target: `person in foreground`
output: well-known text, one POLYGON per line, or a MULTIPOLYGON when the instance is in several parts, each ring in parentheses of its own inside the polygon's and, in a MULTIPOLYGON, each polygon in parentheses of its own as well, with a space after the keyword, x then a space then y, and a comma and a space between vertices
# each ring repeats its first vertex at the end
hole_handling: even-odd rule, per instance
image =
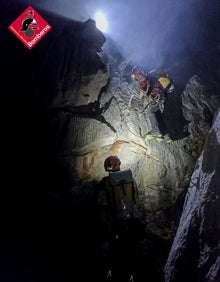
POLYGON ((114 156, 110 156, 105 159, 104 164, 105 171, 108 172, 108 176, 105 176, 99 183, 97 191, 97 204, 99 212, 99 217, 102 228, 102 234, 104 234, 105 246, 108 245, 108 265, 106 268, 105 278, 110 281, 131 282, 135 281, 135 267, 136 245, 143 231, 143 223, 141 219, 141 213, 138 206, 138 191, 137 186, 130 169, 120 171, 121 160, 115 154, 114 156))

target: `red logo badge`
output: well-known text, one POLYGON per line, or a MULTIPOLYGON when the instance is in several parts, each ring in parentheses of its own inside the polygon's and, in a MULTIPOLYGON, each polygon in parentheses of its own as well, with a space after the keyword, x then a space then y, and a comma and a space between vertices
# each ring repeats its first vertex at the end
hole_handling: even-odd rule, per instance
POLYGON ((23 42, 27 48, 31 49, 49 32, 52 27, 30 6, 8 27, 17 37, 17 38, 23 42))

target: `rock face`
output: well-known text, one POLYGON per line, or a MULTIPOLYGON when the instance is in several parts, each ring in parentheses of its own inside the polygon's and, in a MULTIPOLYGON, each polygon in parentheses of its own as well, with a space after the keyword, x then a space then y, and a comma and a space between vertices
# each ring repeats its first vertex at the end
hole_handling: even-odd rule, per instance
POLYGON ((220 175, 220 110, 218 110, 211 129, 208 134, 203 151, 198 160, 190 182, 184 205, 183 211, 178 229, 165 268, 165 281, 207 281, 212 282, 220 281, 220 259, 219 255, 220 247, 220 215, 219 211, 220 201, 220 193, 219 189, 220 175))
MULTIPOLYGON (((206 90, 197 76, 191 78, 182 93, 175 92, 169 97, 164 114, 174 140, 171 144, 149 141, 144 139, 145 134, 151 130, 147 110, 142 112, 144 106, 135 93, 137 89, 132 89, 130 82, 123 77, 123 73, 119 72, 111 73, 111 64, 102 75, 101 84, 99 75, 86 77, 89 85, 96 85, 98 89, 89 88, 90 92, 84 102, 81 98, 81 105, 75 103, 84 91, 84 85, 71 94, 68 99, 62 100, 59 96, 59 104, 55 98, 52 105, 48 105, 46 112, 50 113, 50 118, 44 121, 51 137, 49 144, 54 163, 56 167, 57 175, 53 174, 52 181, 62 187, 64 182, 60 183, 56 179, 62 170, 65 174, 67 184, 71 189, 82 185, 86 182, 99 181, 106 175, 103 166, 105 158, 110 155, 118 155, 122 162, 122 170, 130 167, 138 184, 141 205, 147 211, 149 219, 155 218, 155 213, 173 204, 180 193, 187 187, 197 159, 202 150, 206 134, 210 126, 213 113, 217 104, 213 107, 212 103, 206 99, 206 90), (171 116, 175 114, 175 119, 171 116), (185 115, 185 124, 183 117, 185 115)), ((103 59, 102 55, 97 60, 103 59)))
MULTIPOLYGON (((130 167, 137 182, 140 193, 140 202, 152 220, 158 212, 173 204, 179 195, 188 185, 197 159, 202 150, 206 134, 210 126, 213 114, 220 102, 218 98, 212 98, 206 91, 205 86, 198 76, 193 76, 190 80, 185 82, 185 89, 178 88, 178 80, 175 89, 168 99, 164 115, 170 134, 174 141, 170 144, 149 141, 144 139, 145 134, 151 130, 147 110, 143 111, 144 106, 137 96, 137 88, 132 88, 130 75, 131 67, 127 61, 120 56, 120 52, 109 48, 105 38, 101 32, 96 29, 94 21, 90 20, 82 23, 55 16, 44 11, 39 11, 53 28, 42 41, 30 53, 15 36, 4 30, 4 35, 10 44, 10 51, 6 52, 2 45, 2 66, 1 71, 4 83, 11 99, 14 101, 12 109, 20 126, 20 138, 23 158, 27 157, 28 169, 33 166, 31 174, 41 187, 43 181, 46 190, 67 189, 72 189, 93 181, 98 181, 106 174, 103 167, 104 159, 111 154, 117 154, 122 162, 122 170, 130 167), (31 118, 32 126, 28 123, 31 118), (31 158, 28 150, 32 151, 31 158), (13 77, 13 84, 9 79, 13 77), (31 142, 26 141, 31 137, 31 142)), ((21 6, 10 10, 6 8, 5 21, 6 26, 10 24, 23 7, 21 6)))
MULTIPOLYGON (((181 81, 181 88, 176 80, 176 88, 170 95, 163 115, 173 140, 170 144, 164 142, 160 143, 144 139, 144 135, 151 130, 147 110, 143 111, 144 105, 138 97, 136 88, 132 86, 130 75, 131 67, 126 59, 109 47, 106 39, 100 31, 96 29, 94 21, 78 22, 57 16, 43 11, 38 11, 53 28, 30 52, 6 27, 27 7, 21 6, 9 6, 5 1, 3 8, 5 12, 0 31, 8 45, 0 44, 2 89, 6 89, 4 97, 9 98, 6 103, 9 114, 7 120, 7 140, 6 159, 11 162, 4 168, 9 168, 7 180, 10 201, 7 205, 8 214, 14 221, 22 219, 29 228, 31 223, 36 227, 41 209, 49 213, 48 226, 53 221, 54 233, 60 229, 66 234, 74 235, 70 230, 73 223, 79 233, 75 235, 84 246, 77 247, 79 255, 82 250, 87 251, 91 234, 95 237, 93 227, 94 214, 90 211, 94 206, 94 182, 99 181, 106 175, 103 165, 104 159, 110 155, 118 155, 122 163, 121 169, 130 168, 138 185, 140 200, 140 208, 146 213, 150 229, 158 235, 169 238, 175 235, 175 228, 179 221, 179 215, 182 210, 182 201, 179 205, 178 215, 175 219, 173 232, 169 216, 169 208, 173 209, 179 196, 186 192, 198 158, 203 150, 205 140, 210 128, 214 113, 220 106, 219 92, 215 89, 208 93, 205 83, 196 72, 188 81, 181 81), (27 219, 27 212, 33 215, 31 222, 27 219), (12 193, 12 187, 23 187, 12 193), (46 208, 41 202, 45 199, 46 208), (48 206, 48 194, 51 201, 48 206), (16 167, 11 165, 16 161, 16 167)), ((178 242, 182 243, 187 253, 196 233, 200 235, 202 246, 194 245, 193 266, 198 262, 199 276, 204 274, 211 279, 218 261, 215 255, 217 236, 212 243, 205 240, 212 230, 208 228, 205 210, 210 208, 211 216, 216 212, 218 198, 213 198, 215 191, 207 191, 204 184, 220 182, 216 174, 212 174, 214 168, 205 161, 208 154, 208 142, 212 146, 217 145, 218 135, 213 139, 217 129, 212 129, 203 153, 198 162, 199 168, 202 164, 203 173, 197 178, 198 167, 192 179, 206 179, 194 189, 191 182, 189 190, 196 199, 201 198, 202 208, 197 205, 190 206, 192 198, 188 194, 185 206, 190 213, 189 217, 193 219, 193 223, 188 221, 189 229, 186 234, 193 235, 189 242, 177 238, 166 267, 166 281, 174 281, 175 275, 171 262, 178 264, 180 252, 174 252, 178 242), (195 217, 193 210, 200 212, 195 217), (203 200, 207 196, 207 207, 203 200)), ((176 236, 182 236, 181 226, 176 236)), ((173 65, 172 73, 179 70, 173 65)), ((217 164, 217 151, 213 158, 217 164)), ((214 215, 210 220, 214 224, 214 215)), ((76 246, 71 245, 74 252, 76 246)))

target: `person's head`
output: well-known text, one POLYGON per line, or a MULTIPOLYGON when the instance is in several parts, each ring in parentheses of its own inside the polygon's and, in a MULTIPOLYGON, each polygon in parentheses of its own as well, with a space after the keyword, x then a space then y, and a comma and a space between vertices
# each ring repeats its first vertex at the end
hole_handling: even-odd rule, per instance
POLYGON ((146 80, 146 78, 144 72, 140 67, 136 66, 135 65, 132 69, 132 75, 137 81, 141 81, 146 80))
POLYGON ((104 167, 106 171, 111 172, 115 172, 120 171, 120 167, 121 163, 120 159, 115 155, 114 156, 110 156, 105 159, 104 163, 104 167))

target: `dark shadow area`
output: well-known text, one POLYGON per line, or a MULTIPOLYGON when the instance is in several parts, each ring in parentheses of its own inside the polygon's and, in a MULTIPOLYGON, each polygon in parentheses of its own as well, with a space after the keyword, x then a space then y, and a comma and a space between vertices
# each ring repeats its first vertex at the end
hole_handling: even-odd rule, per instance
POLYGON ((186 128, 187 128, 188 121, 184 118, 182 111, 182 99, 180 90, 178 90, 178 86, 176 86, 177 90, 176 88, 172 93, 168 94, 165 107, 163 114, 164 120, 165 120, 168 131, 172 140, 179 140, 184 138, 185 137, 189 136, 189 134, 186 128))
MULTIPOLYGON (((97 218, 96 194, 95 189, 96 183, 91 183, 80 189, 57 189, 48 193, 47 200, 47 209, 44 210, 43 220, 45 224, 41 229, 36 230, 36 237, 40 239, 16 239, 0 240, 0 246, 1 252, 0 257, 1 267, 0 276, 0 280, 5 281, 15 282, 19 281, 24 282, 67 282, 76 280, 80 282, 91 280, 100 281, 113 281, 122 282, 121 275, 126 276, 125 274, 132 268, 134 272, 135 280, 137 282, 147 281, 152 282, 163 282, 163 277, 162 270, 169 252, 171 241, 162 239, 154 234, 144 225, 140 229, 136 227, 130 230, 133 239, 129 239, 126 234, 113 242, 106 241, 103 232, 103 226, 101 226, 97 218), (108 280, 106 277, 110 266, 114 268, 112 280, 108 280)), ((30 234, 26 233, 27 238, 30 234)))

